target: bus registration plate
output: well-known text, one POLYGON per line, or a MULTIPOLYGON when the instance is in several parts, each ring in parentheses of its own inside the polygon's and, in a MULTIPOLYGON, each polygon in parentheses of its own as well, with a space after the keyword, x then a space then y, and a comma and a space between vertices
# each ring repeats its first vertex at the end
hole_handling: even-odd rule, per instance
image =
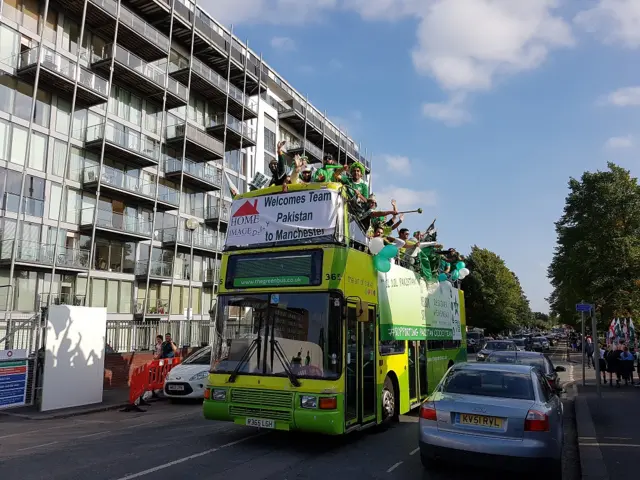
POLYGON ((274 429, 276 428, 276 424, 274 420, 261 419, 257 418, 246 418, 246 425, 249 426, 261 428, 274 429))

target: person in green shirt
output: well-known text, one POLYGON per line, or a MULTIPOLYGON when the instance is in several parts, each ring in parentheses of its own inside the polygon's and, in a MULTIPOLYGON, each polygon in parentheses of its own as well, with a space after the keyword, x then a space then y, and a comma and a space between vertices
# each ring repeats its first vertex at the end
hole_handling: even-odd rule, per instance
POLYGON ((349 175, 345 173, 340 176, 340 181, 352 189, 358 197, 361 202, 365 204, 369 196, 368 184, 363 180, 364 166, 359 162, 354 162, 351 166, 349 175))
POLYGON ((322 183, 327 182, 333 182, 337 181, 335 175, 337 171, 343 169, 343 166, 339 165, 333 158, 332 154, 326 154, 323 159, 323 167, 319 169, 315 173, 314 178, 314 182, 318 182, 322 183))

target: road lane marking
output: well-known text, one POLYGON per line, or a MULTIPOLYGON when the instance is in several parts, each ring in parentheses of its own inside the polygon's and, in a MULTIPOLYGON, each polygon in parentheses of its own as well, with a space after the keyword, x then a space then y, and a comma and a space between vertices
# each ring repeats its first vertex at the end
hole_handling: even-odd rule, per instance
POLYGON ((415 449, 412 451, 411 451, 409 455, 411 455, 411 456, 417 453, 420 449, 421 448, 417 448, 415 449))
POLYGON ((100 431, 102 432, 98 432, 90 434, 79 436, 75 437, 78 439, 83 438, 87 438, 96 436, 108 433, 111 431, 100 431))
POLYGON ((76 425, 56 425, 58 426, 54 426, 31 431, 22 432, 11 434, 0 436, 0 439, 8 438, 16 436, 23 436, 28 435, 34 433, 41 433, 41 432, 55 429, 68 428, 75 426, 76 425))
POLYGON ((24 451, 41 447, 52 445, 58 443, 57 441, 47 443, 18 449, 17 451, 24 451))
POLYGON ((392 466, 387 470, 387 473, 391 473, 393 471, 403 463, 404 462, 400 461, 392 466))
POLYGON ((124 427, 122 428, 125 429, 129 429, 138 427, 151 424, 158 424, 158 421, 149 421, 147 422, 139 423, 137 424, 124 427))
POLYGON ((247 440, 256 438, 272 432, 263 432, 253 435, 211 449, 166 463, 146 470, 119 478, 116 480, 130 480, 163 470, 170 467, 213 453, 225 448, 237 445, 247 440))

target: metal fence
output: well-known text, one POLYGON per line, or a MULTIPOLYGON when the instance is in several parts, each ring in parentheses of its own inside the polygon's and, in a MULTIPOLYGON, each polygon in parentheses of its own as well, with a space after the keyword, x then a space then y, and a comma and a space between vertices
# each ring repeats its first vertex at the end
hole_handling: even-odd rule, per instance
POLYGON ((213 325, 210 320, 165 320, 127 321, 111 320, 107 321, 106 342, 107 353, 121 353, 137 351, 149 351, 155 349, 155 339, 157 335, 163 336, 167 333, 171 334, 174 342, 180 347, 192 347, 210 344, 211 332, 213 325))

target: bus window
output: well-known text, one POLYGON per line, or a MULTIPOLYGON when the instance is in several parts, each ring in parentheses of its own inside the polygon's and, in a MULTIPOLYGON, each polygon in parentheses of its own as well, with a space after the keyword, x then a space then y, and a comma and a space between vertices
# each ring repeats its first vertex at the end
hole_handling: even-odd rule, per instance
POLYGON ((381 356, 388 355, 392 355, 401 354, 405 353, 406 349, 406 340, 388 340, 384 341, 380 340, 379 343, 379 353, 381 356))

